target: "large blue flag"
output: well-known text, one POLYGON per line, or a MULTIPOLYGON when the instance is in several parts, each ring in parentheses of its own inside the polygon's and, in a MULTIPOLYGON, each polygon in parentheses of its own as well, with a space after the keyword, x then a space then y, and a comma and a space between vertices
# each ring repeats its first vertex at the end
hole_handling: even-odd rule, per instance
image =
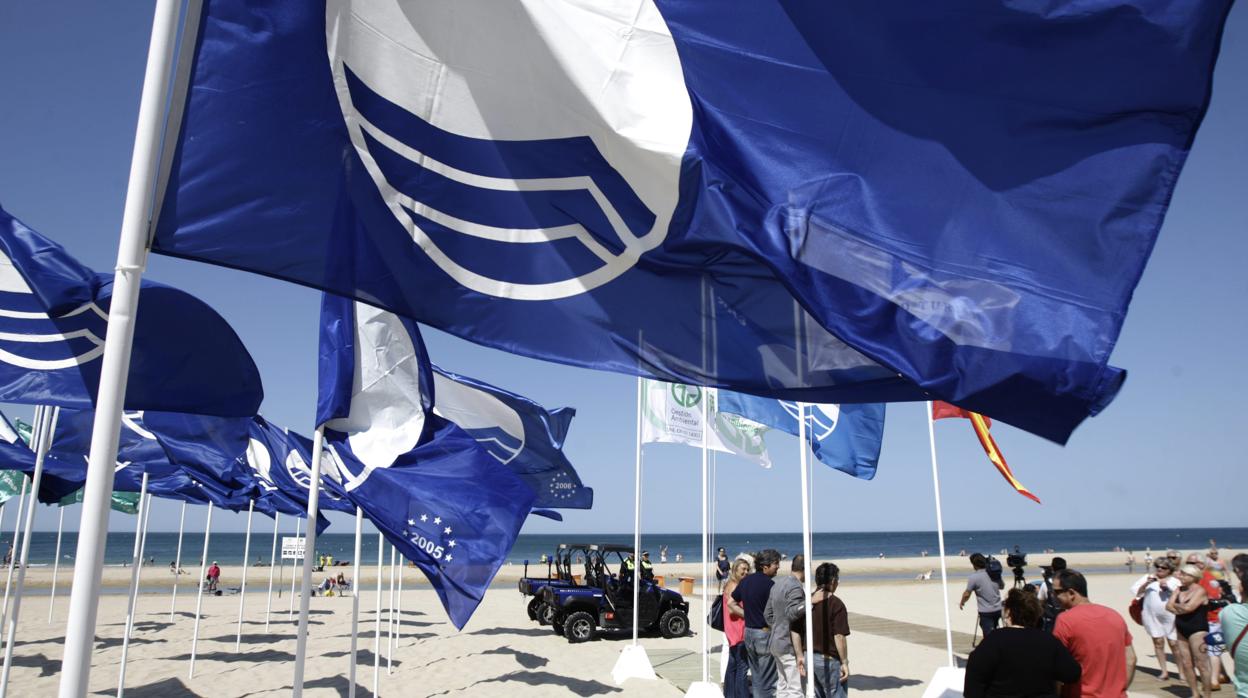
POLYGON ((495 458, 514 472, 532 488, 536 496, 534 507, 568 509, 590 509, 593 502, 593 489, 584 486, 578 474, 561 449, 576 410, 564 407, 549 411, 531 400, 480 381, 448 372, 433 366, 434 413, 453 422, 472 436, 495 458))
POLYGON ((457 425, 433 413, 432 374, 421 336, 411 321, 345 298, 326 295, 322 303, 320 388, 317 421, 324 426, 325 445, 343 469, 343 482, 351 499, 401 552, 422 570, 438 594, 454 625, 465 626, 513 545, 535 499, 532 488, 480 446, 476 440, 457 425))
POLYGON ((620 3, 430 3, 383 0, 263 3, 218 0, 188 22, 187 91, 176 96, 168 166, 152 249, 289 279, 369 302, 483 344, 543 359, 815 403, 944 399, 1058 441, 1113 399, 1125 375, 1107 363, 1208 100, 1228 0, 1089 0, 1068 11, 1046 0, 953 0, 937 3, 840 3, 821 0, 636 0, 620 3), (708 354, 706 285, 726 304, 794 348, 792 312, 765 313, 791 297, 826 335, 820 354, 839 361, 773 385, 761 365, 770 348, 754 343, 708 354))
MULTIPOLYGON (((881 451, 885 414, 885 404, 870 404, 820 405, 807 405, 807 439, 816 458, 827 465, 858 478, 870 480, 875 476, 881 451)), ((798 408, 796 403, 720 390, 718 408, 720 412, 738 415, 776 429, 795 435, 799 435, 798 408)))
MULTIPOLYGON (((85 474, 85 467, 78 465, 64 462, 48 453, 45 458, 38 499, 44 503, 54 503, 81 487, 83 481, 79 473, 85 474)), ((33 476, 36 463, 36 454, 20 435, 4 414, 0 412, 0 470, 14 470, 33 476)))
MULTIPOLYGON (((98 274, 79 263, 63 249, 0 209, 0 401, 63 406, 90 410, 96 398, 112 291, 112 275, 98 274)), ((144 279, 140 292, 140 307, 135 328, 125 407, 135 410, 167 410, 238 416, 254 414, 263 398, 260 377, 253 360, 232 328, 211 307, 187 293, 144 279)))

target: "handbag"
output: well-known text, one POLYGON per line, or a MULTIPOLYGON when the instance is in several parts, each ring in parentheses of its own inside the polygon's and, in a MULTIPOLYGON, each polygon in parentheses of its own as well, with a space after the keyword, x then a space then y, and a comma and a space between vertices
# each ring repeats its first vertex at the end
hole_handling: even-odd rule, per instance
POLYGON ((723 599, 722 594, 717 594, 714 598, 708 613, 708 623, 710 627, 721 632, 724 630, 723 617, 723 599))
POLYGON ((1132 599, 1128 609, 1128 613, 1132 620, 1139 625, 1143 625, 1142 617, 1143 599, 1138 597, 1132 599))

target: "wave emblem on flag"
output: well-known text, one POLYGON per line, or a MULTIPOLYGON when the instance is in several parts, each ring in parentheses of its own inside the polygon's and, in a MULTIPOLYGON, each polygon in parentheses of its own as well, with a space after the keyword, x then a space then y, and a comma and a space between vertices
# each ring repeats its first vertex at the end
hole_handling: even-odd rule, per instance
POLYGON ((0 317, 3 321, 4 331, 0 331, 0 361, 23 369, 49 371, 71 368, 99 359, 103 353, 107 314, 93 302, 87 302, 57 317, 57 323, 43 309, 37 297, 6 255, 0 251, 0 317))
POLYGON ((496 398, 481 391, 473 391, 457 382, 435 371, 433 375, 434 393, 438 400, 433 407, 433 413, 454 422, 477 441, 480 446, 501 463, 508 464, 523 452, 525 445, 525 434, 523 422, 517 412, 496 398), (472 410, 455 409, 454 404, 467 403, 472 405, 472 410))
POLYGON ((615 10, 594 4, 468 1, 446 4, 329 0, 326 11, 326 37, 337 96, 353 144, 386 205, 420 251, 459 284, 480 294, 524 300, 554 300, 587 292, 620 276, 665 239, 679 198, 679 178, 692 127, 692 107, 670 31, 651 0, 640 0, 615 10), (620 31, 622 17, 634 28, 620 31), (599 54, 611 60, 584 60, 599 54), (560 35, 558 43, 541 38, 560 35))
MULTIPOLYGON (((807 425, 812 431, 811 437, 817 441, 822 441, 834 432, 840 419, 840 407, 836 404, 808 404, 806 414, 807 425)), ((798 403, 780 400, 780 404, 789 415, 796 421, 799 413, 798 403)))
MULTIPOLYGON (((322 482, 320 488, 320 496, 328 499, 332 503, 322 503, 321 507, 330 508, 345 500, 342 496, 325 485, 324 479, 329 479, 350 489, 353 481, 341 460, 331 448, 325 448, 322 453, 322 482), (347 483, 342 482, 342 474, 348 475, 347 483)), ((312 482, 311 466, 299 451, 292 448, 287 455, 284 464, 287 474, 300 488, 310 491, 312 482)), ((363 473, 353 485, 357 486, 367 475, 363 473)))

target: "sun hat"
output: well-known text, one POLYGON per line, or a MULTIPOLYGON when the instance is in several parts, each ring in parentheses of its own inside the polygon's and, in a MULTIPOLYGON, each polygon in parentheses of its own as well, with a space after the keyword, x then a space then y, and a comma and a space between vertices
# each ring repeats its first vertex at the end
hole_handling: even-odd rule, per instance
POLYGON ((1200 578, 1203 573, 1201 569, 1195 565, 1189 564, 1184 564, 1179 570, 1180 574, 1184 574, 1196 578, 1200 578))

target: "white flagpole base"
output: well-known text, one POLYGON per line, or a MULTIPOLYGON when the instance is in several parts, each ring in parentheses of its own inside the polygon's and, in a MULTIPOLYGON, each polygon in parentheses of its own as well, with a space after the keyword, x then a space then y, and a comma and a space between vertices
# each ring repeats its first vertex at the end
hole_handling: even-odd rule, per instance
POLYGON ((965 668, 951 667, 946 666, 937 669, 921 697, 924 698, 961 698, 964 688, 965 668))
POLYGON ((689 688, 685 694, 686 698, 724 698, 720 685, 706 681, 698 681, 690 684, 689 688))
POLYGON ((654 671, 645 648, 638 644, 625 646, 612 671, 612 678, 616 685, 622 685, 627 679, 634 679, 657 680, 657 676, 654 671))
POLYGON ((726 678, 726 672, 729 661, 730 650, 727 642, 720 645, 720 659, 719 663, 720 683, 722 684, 726 678))

